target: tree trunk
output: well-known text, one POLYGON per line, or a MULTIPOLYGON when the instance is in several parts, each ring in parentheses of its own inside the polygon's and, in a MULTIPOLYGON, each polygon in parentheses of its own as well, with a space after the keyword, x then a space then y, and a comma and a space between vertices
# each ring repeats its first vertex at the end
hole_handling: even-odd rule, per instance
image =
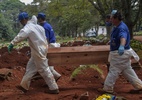
POLYGON ((134 27, 133 23, 129 22, 126 22, 126 24, 128 27, 130 34, 130 39, 133 39, 133 27, 134 27))
POLYGON ((110 39, 110 35, 112 30, 112 26, 106 26, 106 31, 107 31, 106 35, 108 39, 110 39))

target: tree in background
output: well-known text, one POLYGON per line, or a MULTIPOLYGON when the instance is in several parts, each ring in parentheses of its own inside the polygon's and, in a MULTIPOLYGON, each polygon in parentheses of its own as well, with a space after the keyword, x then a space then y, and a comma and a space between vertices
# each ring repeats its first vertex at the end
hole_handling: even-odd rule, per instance
POLYGON ((2 39, 11 40, 15 35, 17 31, 18 33, 19 27, 20 29, 17 19, 17 17, 20 11, 23 10, 23 9, 25 5, 19 1, 17 0, 1 0, 0 3, 0 10, 1 8, 0 17, 0 39, 2 39))
POLYGON ((35 14, 39 13, 37 12, 42 12, 46 13, 47 17, 47 21, 52 25, 56 33, 57 33, 61 36, 63 36, 76 37, 77 35, 81 36, 81 33, 85 34, 86 30, 90 29, 94 26, 97 32, 100 21, 100 17, 98 13, 93 7, 87 0, 53 0, 49 2, 49 0, 34 0, 31 5, 32 6, 28 5, 27 10, 32 13, 35 14), (34 8, 36 9, 33 9, 34 8), (39 8, 41 9, 38 9, 39 8))
POLYGON ((94 7, 94 8, 98 10, 98 11, 102 17, 103 18, 105 18, 106 14, 110 13, 113 10, 111 9, 115 9, 121 11, 124 16, 124 21, 127 25, 130 31, 131 38, 133 38, 133 29, 134 27, 141 17, 140 16, 142 12, 142 0, 88 0, 94 7))
POLYGON ((0 3, 0 10, 1 8, 0 17, 0 39, 5 39, 9 40, 14 37, 19 30, 20 29, 20 25, 17 20, 17 17, 20 11, 27 11, 30 15, 35 14, 36 16, 38 12, 45 12, 47 16, 47 20, 53 27, 56 33, 60 34, 62 36, 76 37, 77 35, 81 36, 81 33, 85 34, 85 32, 89 29, 93 28, 97 31, 101 21, 103 20, 105 23, 105 16, 110 13, 113 9, 119 9, 122 13, 124 16, 124 21, 128 26, 130 31, 131 37, 132 39, 133 35, 133 30, 136 25, 135 30, 139 30, 141 26, 141 22, 142 20, 140 16, 142 15, 142 0, 34 0, 32 4, 30 5, 26 5, 18 0, 1 0, 0 3))

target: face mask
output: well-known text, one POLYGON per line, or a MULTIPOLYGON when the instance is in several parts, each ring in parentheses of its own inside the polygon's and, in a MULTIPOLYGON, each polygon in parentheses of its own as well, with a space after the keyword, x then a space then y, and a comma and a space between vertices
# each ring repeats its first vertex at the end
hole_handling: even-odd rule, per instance
POLYGON ((106 26, 111 26, 113 24, 110 22, 106 22, 106 26))
POLYGON ((24 23, 20 23, 24 26, 27 24, 24 23))

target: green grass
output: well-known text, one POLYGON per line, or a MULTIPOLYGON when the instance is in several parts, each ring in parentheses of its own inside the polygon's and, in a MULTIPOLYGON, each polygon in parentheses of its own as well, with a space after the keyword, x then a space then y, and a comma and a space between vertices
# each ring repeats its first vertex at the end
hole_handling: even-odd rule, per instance
POLYGON ((85 70, 89 68, 91 68, 97 71, 100 75, 100 77, 103 73, 103 71, 97 66, 99 65, 81 65, 75 69, 72 73, 70 78, 72 79, 76 79, 74 78, 79 74, 84 74, 82 73, 83 71, 84 70, 85 70))
POLYGON ((137 35, 142 35, 142 31, 138 31, 140 32, 135 32, 132 34, 137 35))
POLYGON ((74 40, 74 38, 64 37, 56 37, 56 42, 59 43, 66 42, 74 40))
MULTIPOLYGON (((21 48, 25 46, 28 46, 28 42, 27 41, 23 41, 19 43, 14 46, 14 48, 21 48)), ((5 47, 9 47, 7 46, 11 43, 7 41, 4 41, 0 43, 0 48, 5 47)))

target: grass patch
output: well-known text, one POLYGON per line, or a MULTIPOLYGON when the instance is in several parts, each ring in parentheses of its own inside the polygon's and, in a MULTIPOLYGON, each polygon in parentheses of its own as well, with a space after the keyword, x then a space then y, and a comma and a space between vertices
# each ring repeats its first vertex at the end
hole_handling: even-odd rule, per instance
POLYGON ((82 71, 88 69, 86 68, 91 68, 95 70, 101 75, 103 74, 103 71, 97 66, 99 65, 81 65, 73 71, 70 78, 72 79, 76 79, 74 78, 79 74, 83 74, 82 71))

